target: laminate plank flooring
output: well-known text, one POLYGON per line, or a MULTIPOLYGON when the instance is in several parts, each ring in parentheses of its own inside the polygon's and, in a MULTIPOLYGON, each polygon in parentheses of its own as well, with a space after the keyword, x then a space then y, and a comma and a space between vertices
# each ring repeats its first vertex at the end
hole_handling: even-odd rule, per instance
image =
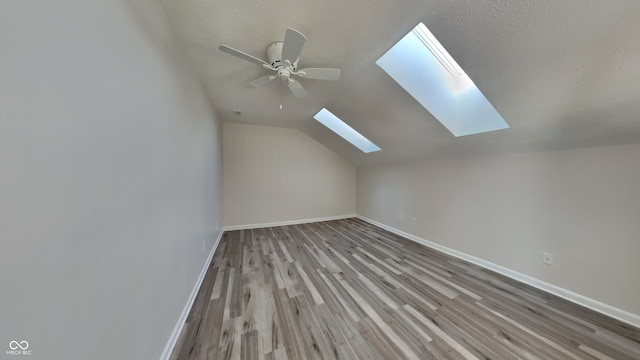
POLYGON ((347 219, 307 224, 225 232, 172 354, 171 360, 196 359, 462 359, 468 360, 483 359, 640 359, 640 330, 636 328, 487 270, 420 245, 357 219, 347 219))

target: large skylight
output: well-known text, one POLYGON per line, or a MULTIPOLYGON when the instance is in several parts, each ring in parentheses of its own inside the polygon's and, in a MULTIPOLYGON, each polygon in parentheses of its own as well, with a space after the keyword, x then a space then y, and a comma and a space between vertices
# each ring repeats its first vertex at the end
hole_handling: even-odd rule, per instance
POLYGON ((324 108, 314 115, 314 119, 318 121, 365 153, 375 152, 381 150, 381 149, 347 124, 333 114, 325 108, 324 108))
POLYGON ((456 137, 509 128, 509 126, 478 88, 422 22, 415 27, 375 63, 387 73, 450 131, 456 137))

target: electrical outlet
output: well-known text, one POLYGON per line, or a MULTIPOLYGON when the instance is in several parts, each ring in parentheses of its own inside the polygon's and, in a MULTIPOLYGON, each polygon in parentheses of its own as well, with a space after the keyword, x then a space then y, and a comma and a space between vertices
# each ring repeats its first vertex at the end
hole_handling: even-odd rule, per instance
POLYGON ((542 262, 545 264, 549 265, 553 265, 553 254, 545 252, 543 252, 542 258, 542 262))
POLYGON ((413 226, 417 225, 417 222, 416 218, 412 218, 411 221, 411 223, 413 226))
POLYGON ((203 254, 206 250, 205 249, 206 244, 206 240, 203 240, 202 245, 203 254))
POLYGON ((402 213, 398 213, 398 220, 401 222, 405 221, 404 220, 403 215, 402 213))

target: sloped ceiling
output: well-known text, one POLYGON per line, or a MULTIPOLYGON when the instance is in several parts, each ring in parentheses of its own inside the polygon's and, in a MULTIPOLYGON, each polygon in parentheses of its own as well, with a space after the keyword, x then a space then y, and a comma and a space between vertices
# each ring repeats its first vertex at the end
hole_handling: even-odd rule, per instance
POLYGON ((632 143, 640 141, 640 0, 595 1, 577 0, 514 0, 508 1, 460 0, 440 1, 386 0, 263 1, 211 0, 162 0, 165 8, 202 78, 223 121, 295 128, 300 130, 359 166, 416 160, 421 158, 454 154, 501 153, 632 143), (424 22, 512 127, 507 130, 456 138, 376 65, 375 61, 419 22, 424 22), (266 45, 283 39, 285 30, 291 26, 306 35, 307 41, 301 54, 300 67, 337 67, 343 69, 340 81, 300 80, 308 93, 308 97, 297 99, 275 81, 263 87, 251 89, 244 84, 269 73, 260 67, 220 52, 217 46, 225 44, 266 60, 266 45), (321 107, 326 107, 383 149, 378 152, 365 155, 311 118, 321 107))

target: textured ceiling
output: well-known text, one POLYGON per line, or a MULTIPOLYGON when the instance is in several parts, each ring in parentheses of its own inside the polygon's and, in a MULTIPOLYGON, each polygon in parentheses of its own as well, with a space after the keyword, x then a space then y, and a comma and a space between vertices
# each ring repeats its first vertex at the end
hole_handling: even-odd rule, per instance
POLYGON ((499 153, 568 148, 640 142, 640 2, 636 0, 592 1, 579 0, 443 1, 381 0, 268 1, 254 0, 162 0, 165 8, 202 78, 223 121, 296 128, 358 165, 404 162, 427 157, 456 154, 499 153), (393 80, 375 64, 376 60, 421 20, 432 31, 512 127, 506 130, 458 138, 452 135, 393 80), (335 67, 343 69, 340 81, 300 80, 309 95, 299 100, 276 82, 254 89, 243 87, 249 81, 268 74, 263 68, 219 52, 218 46, 224 44, 264 59, 268 43, 282 40, 287 27, 296 28, 308 37, 300 59, 300 67, 335 67), (321 107, 326 107, 383 149, 378 152, 365 155, 311 118, 321 107))

